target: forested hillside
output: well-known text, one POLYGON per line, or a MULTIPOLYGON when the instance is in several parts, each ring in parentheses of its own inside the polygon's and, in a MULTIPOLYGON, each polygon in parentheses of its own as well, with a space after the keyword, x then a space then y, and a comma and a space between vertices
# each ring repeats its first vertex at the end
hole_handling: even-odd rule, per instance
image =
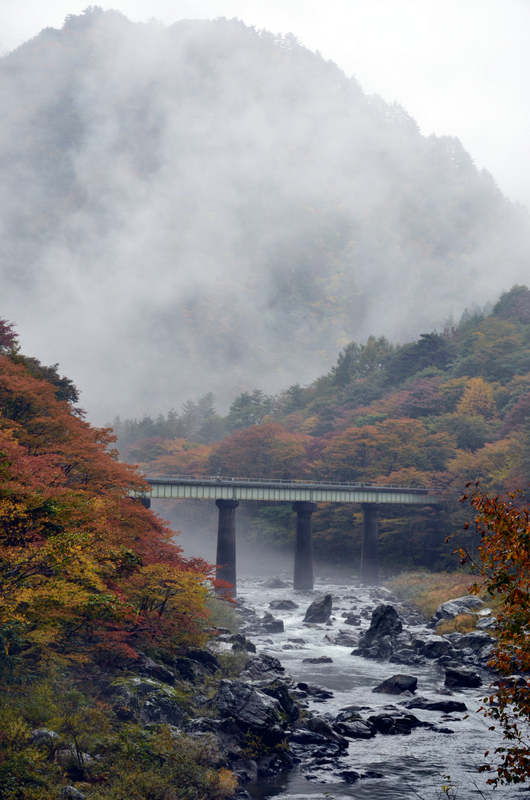
MULTIPOLYGON (((525 286, 516 286, 502 295, 487 317, 476 307, 466 311, 460 324, 440 333, 423 334, 418 340, 401 346, 371 336, 364 344, 348 343, 329 372, 304 389, 298 384, 274 396, 245 392, 234 400, 226 417, 216 416, 211 395, 159 419, 115 421, 123 457, 140 464, 150 475, 192 474, 307 479, 431 486, 444 500, 439 507, 380 507, 382 559, 388 568, 454 565, 450 547, 444 546, 444 538, 462 527, 467 512, 458 502, 467 482, 479 480, 486 492, 528 491, 530 479, 530 292, 525 286)), ((316 553, 324 558, 355 564, 360 555, 361 513, 352 514, 352 506, 322 505, 314 515, 316 553)), ((288 504, 249 503, 246 509, 246 537, 292 548, 294 517, 288 504)), ((204 524, 197 506, 167 504, 165 510, 179 528, 199 528, 204 524)))
POLYGON ((83 405, 103 423, 119 406, 127 417, 179 406, 187 398, 213 391, 221 403, 258 384, 267 394, 293 382, 307 383, 331 365, 342 346, 374 335, 404 342, 443 325, 444 319, 523 280, 529 251, 528 217, 503 197, 490 174, 479 172, 457 138, 423 136, 404 108, 364 94, 356 80, 300 45, 292 34, 283 38, 247 27, 237 20, 183 21, 171 26, 131 23, 119 13, 91 7, 80 15, 68 15, 62 30, 49 29, 0 60, 0 157, 4 166, 0 197, 2 235, 0 261, 4 315, 16 319, 31 350, 48 362, 56 359, 84 390, 83 405))
POLYGON ((219 800, 234 793, 235 783, 214 741, 198 741, 164 723, 181 721, 194 706, 194 695, 179 674, 150 657, 173 667, 192 651, 198 659, 208 638, 210 590, 215 586, 209 565, 197 559, 185 559, 168 525, 127 495, 146 486, 132 466, 118 462, 110 432, 88 425, 73 404, 77 393, 71 381, 60 377, 57 371, 19 353, 13 326, 0 319, 0 799, 48 800, 53 797, 84 797, 87 792, 96 800, 166 798, 182 797, 167 788, 186 786, 189 798, 219 800), (144 691, 141 700, 134 693, 139 685, 144 691))

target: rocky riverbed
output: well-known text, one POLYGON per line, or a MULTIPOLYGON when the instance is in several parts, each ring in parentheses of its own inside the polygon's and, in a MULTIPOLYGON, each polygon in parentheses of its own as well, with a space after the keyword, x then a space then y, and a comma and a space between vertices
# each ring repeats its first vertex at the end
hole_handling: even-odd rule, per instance
MULTIPOLYGON (((485 776, 477 770, 486 752, 499 741, 478 710, 486 689, 494 678, 486 668, 493 641, 488 630, 495 622, 486 608, 475 608, 479 630, 469 634, 436 635, 435 620, 428 623, 410 607, 402 604, 384 588, 319 582, 313 592, 294 592, 286 579, 240 581, 238 603, 242 624, 239 644, 225 634, 220 637, 220 648, 242 647, 249 639, 257 648, 240 678, 222 683, 217 700, 223 725, 255 731, 256 742, 263 735, 271 749, 268 755, 260 758, 259 747, 237 759, 238 739, 233 737, 232 768, 238 772, 243 788, 256 799, 277 795, 292 800, 312 797, 389 798, 439 798, 444 784, 455 784, 458 798, 479 797, 490 793, 485 776)), ((478 603, 474 597, 440 610, 439 619, 478 603)), ((498 791, 497 797, 519 797, 522 790, 498 791)))
MULTIPOLYGON (((295 591, 284 576, 267 580, 254 578, 240 581, 237 605, 242 628, 237 635, 221 628, 213 629, 208 649, 191 650, 165 664, 142 655, 118 671, 100 676, 100 689, 118 719, 155 730, 162 724, 176 737, 187 736, 204 742, 209 751, 209 763, 235 772, 239 783, 236 798, 257 800, 277 796, 285 800, 363 798, 374 800, 488 797, 493 793, 479 769, 486 750, 492 751, 500 739, 478 710, 495 677, 486 669, 492 646, 493 615, 474 598, 458 598, 440 608, 433 620, 425 621, 413 608, 399 602, 386 588, 342 584, 321 580, 311 592, 295 591), (440 620, 465 610, 476 612, 477 630, 467 634, 437 635, 436 626, 440 620), (445 795, 442 786, 452 786, 445 795)), ((496 791, 496 798, 518 798, 528 790, 524 787, 496 791)), ((57 732, 41 728, 33 732, 34 739, 53 740, 57 732)), ((74 752, 58 750, 66 766, 74 752)), ((83 794, 69 785, 70 796, 82 800, 83 794)), ((88 764, 94 755, 85 753, 82 760, 88 764)))

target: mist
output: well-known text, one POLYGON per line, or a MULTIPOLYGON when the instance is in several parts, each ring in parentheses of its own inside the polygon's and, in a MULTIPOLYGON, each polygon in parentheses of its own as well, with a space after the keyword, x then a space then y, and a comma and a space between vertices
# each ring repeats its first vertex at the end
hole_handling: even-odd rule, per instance
POLYGON ((502 290, 526 280, 530 238, 526 213, 503 197, 489 173, 478 171, 457 138, 422 136, 414 120, 399 106, 365 94, 356 80, 300 45, 293 36, 277 37, 234 20, 182 21, 172 26, 132 23, 119 13, 96 10, 67 18, 63 30, 49 29, 0 60, 0 108, 4 122, 0 142, 5 177, 0 192, 2 316, 17 323, 23 351, 60 367, 81 388, 81 402, 91 420, 103 424, 118 414, 131 417, 164 412, 212 390, 222 412, 237 393, 258 387, 270 394, 295 383, 307 384, 328 368, 347 341, 382 335, 402 342, 445 325, 472 304, 495 300, 502 290))

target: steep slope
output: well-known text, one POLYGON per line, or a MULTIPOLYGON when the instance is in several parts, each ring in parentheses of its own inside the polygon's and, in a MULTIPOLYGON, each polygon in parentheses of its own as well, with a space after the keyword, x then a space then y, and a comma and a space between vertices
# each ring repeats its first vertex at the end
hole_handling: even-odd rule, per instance
MULTIPOLYGON (((235 399, 226 418, 217 417, 205 397, 193 410, 188 402, 185 414, 121 421, 115 426, 122 458, 139 464, 147 474, 174 476, 180 474, 239 476, 429 486, 440 496, 439 506, 381 506, 380 511, 380 556, 385 567, 402 568, 404 564, 433 568, 459 564, 444 540, 469 521, 470 509, 460 502, 467 483, 479 481, 482 490, 499 497, 515 491, 527 503, 530 466, 530 289, 516 285, 493 305, 492 314, 468 313, 458 327, 420 336, 419 340, 396 347, 383 338, 370 337, 364 344, 348 343, 332 369, 307 388, 295 385, 273 397, 244 393, 235 399), (218 442, 210 435, 217 429, 218 442)), ((362 516, 358 507, 321 503, 313 518, 317 556, 356 564, 359 558, 362 516)), ((267 542, 290 549, 293 543, 295 516, 287 503, 243 502, 238 521, 240 538, 260 547, 267 542)), ((193 554, 198 531, 205 531, 204 542, 212 541, 216 508, 194 503, 162 501, 165 514, 187 539, 193 554)))
POLYGON ((404 109, 367 96, 333 64, 300 46, 292 36, 281 38, 223 19, 214 22, 184 21, 169 27, 133 24, 118 13, 93 8, 81 15, 68 17, 62 30, 49 29, 0 61, 1 160, 5 167, 1 196, 3 313, 18 320, 27 347, 49 362, 46 340, 62 341, 61 365, 87 389, 83 400, 93 415, 108 415, 118 405, 130 414, 163 409, 211 389, 222 399, 255 384, 270 392, 295 381, 312 381, 346 342, 375 332, 403 340, 432 329, 453 311, 520 280, 528 250, 528 223, 500 193, 491 177, 478 171, 456 138, 423 137, 404 109))

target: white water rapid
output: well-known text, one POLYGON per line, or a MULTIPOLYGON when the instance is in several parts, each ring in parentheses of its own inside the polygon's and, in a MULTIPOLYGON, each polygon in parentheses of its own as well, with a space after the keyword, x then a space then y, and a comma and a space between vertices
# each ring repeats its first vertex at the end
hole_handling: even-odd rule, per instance
MULTIPOLYGON (((455 689, 451 698, 466 703, 468 712, 445 714, 439 711, 411 710, 420 720, 432 723, 445 733, 422 727, 413 729, 409 735, 377 735, 369 740, 351 739, 347 752, 328 765, 323 764, 314 770, 298 767, 272 778, 260 779, 258 785, 247 787, 252 796, 261 800, 275 796, 280 800, 324 799, 393 800, 399 798, 419 798, 429 800, 448 797, 460 800, 485 797, 505 800, 529 795, 526 786, 492 790, 486 783, 488 775, 478 772, 486 750, 492 750, 500 741, 499 735, 488 730, 488 722, 478 710, 492 677, 483 672, 484 685, 483 689, 455 689), (353 770, 362 774, 375 773, 381 777, 366 777, 349 784, 336 773, 353 770)), ((399 672, 417 676, 418 684, 415 695, 438 701, 446 696, 436 693, 444 688, 444 668, 432 659, 421 665, 408 666, 351 655, 353 647, 332 643, 341 630, 352 637, 369 627, 372 610, 381 602, 394 602, 385 589, 318 581, 313 592, 295 591, 291 588, 265 588, 263 578, 243 578, 238 585, 238 599, 245 607, 254 609, 260 618, 267 611, 284 621, 284 633, 248 633, 259 652, 277 657, 294 680, 320 686, 333 692, 333 697, 323 702, 308 697, 308 706, 317 716, 335 715, 344 707, 357 706, 364 719, 389 708, 404 710, 404 697, 372 693, 372 689, 385 679, 399 672), (333 598, 331 624, 303 625, 305 610, 315 598, 330 593, 333 598), (288 599, 298 604, 298 608, 290 610, 270 609, 270 601, 288 599), (345 624, 344 615, 352 611, 362 617, 360 628, 345 624), (330 656, 333 663, 315 664, 305 663, 303 659, 330 656)), ((422 623, 404 627, 415 632, 428 632, 422 623)))

